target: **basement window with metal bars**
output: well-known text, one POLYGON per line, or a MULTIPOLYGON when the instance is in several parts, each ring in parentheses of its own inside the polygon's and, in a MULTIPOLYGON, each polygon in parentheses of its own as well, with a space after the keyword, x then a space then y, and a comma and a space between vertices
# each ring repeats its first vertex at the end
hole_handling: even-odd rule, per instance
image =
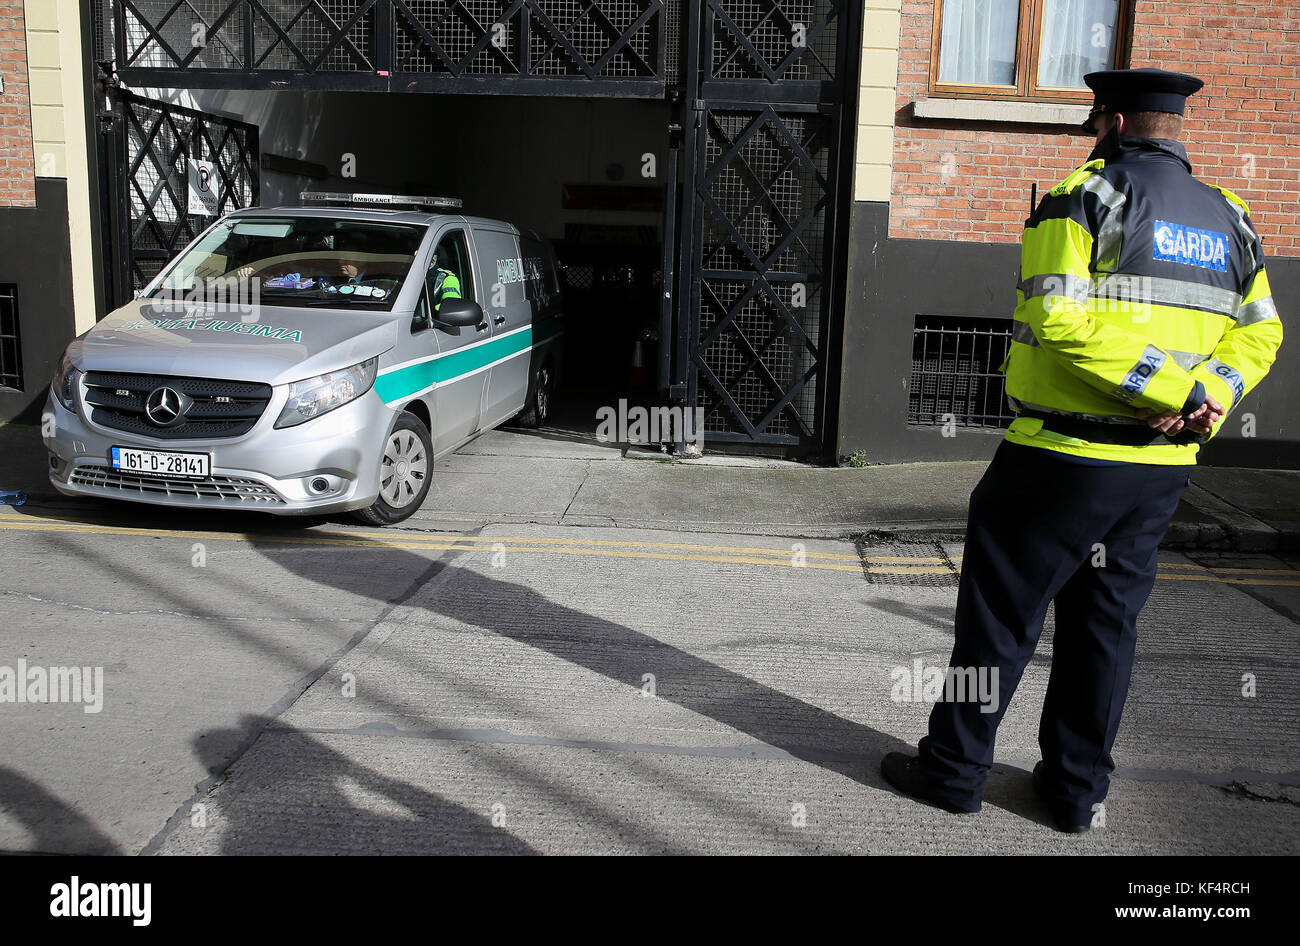
POLYGON ((17 300, 17 286, 13 284, 0 284, 0 387, 22 390, 23 386, 17 300))
POLYGON ((919 315, 915 319, 908 411, 909 424, 942 426, 953 422, 957 427, 1006 428, 1014 418, 1004 397, 1004 377, 999 369, 1011 345, 1011 321, 1004 319, 919 315))

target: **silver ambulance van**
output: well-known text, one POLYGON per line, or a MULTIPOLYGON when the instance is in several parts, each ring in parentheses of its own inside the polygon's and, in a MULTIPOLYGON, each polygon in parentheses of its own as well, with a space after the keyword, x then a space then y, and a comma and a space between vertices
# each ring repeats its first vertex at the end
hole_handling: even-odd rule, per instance
POLYGON ((64 494, 124 499, 172 506, 251 509, 280 514, 319 514, 349 511, 375 526, 399 522, 418 510, 430 487, 435 460, 515 416, 533 427, 545 422, 563 363, 563 306, 556 258, 547 240, 500 221, 458 215, 459 201, 386 195, 304 194, 304 207, 245 210, 227 215, 201 234, 130 302, 70 344, 53 382, 43 427, 51 483, 64 494))

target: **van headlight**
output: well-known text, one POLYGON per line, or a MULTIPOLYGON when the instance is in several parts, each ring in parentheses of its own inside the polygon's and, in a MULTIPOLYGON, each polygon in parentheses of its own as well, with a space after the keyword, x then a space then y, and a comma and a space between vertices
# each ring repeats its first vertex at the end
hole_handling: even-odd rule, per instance
POLYGON ((364 395, 373 385, 377 370, 378 356, 356 365, 290 384, 288 399, 274 426, 280 428, 297 425, 344 405, 364 395))
POLYGON ((55 397, 64 407, 70 410, 75 410, 76 396, 78 388, 78 382, 81 372, 74 367, 68 356, 64 354, 61 360, 58 371, 52 381, 51 387, 55 397))

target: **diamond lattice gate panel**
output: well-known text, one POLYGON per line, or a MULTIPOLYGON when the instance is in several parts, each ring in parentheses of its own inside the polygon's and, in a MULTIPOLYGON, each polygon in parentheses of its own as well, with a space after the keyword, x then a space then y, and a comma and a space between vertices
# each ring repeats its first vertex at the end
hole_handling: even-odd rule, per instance
POLYGON ((666 6, 679 0, 97 0, 108 5, 112 17, 103 18, 113 33, 99 47, 112 49, 118 76, 131 87, 243 88, 471 92, 587 96, 660 97, 665 93, 666 49, 678 39, 666 36, 666 6))
POLYGON ((113 191, 108 207, 113 248, 108 257, 114 305, 125 303, 216 218, 231 211, 257 205, 259 192, 258 130, 255 125, 207 114, 116 89, 111 94, 111 121, 104 139, 112 172, 105 177, 113 191), (215 172, 216 215, 190 213, 189 195, 190 159, 211 164, 215 172))
POLYGON ((704 408, 706 438, 819 449, 825 431, 838 298, 843 294, 838 186, 845 157, 842 90, 853 69, 841 37, 854 34, 844 26, 855 14, 849 0, 700 0, 703 61, 698 64, 698 94, 683 145, 690 196, 683 209, 682 287, 678 320, 685 327, 678 392, 692 405, 704 408))

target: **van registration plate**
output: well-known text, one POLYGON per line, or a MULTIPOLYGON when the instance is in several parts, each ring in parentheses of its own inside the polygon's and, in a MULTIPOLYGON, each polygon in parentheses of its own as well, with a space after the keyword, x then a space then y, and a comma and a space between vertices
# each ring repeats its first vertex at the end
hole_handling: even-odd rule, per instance
POLYGON ((110 452, 110 466, 114 469, 127 472, 161 476, 206 477, 210 472, 210 454, 205 454, 147 450, 113 446, 110 452))

